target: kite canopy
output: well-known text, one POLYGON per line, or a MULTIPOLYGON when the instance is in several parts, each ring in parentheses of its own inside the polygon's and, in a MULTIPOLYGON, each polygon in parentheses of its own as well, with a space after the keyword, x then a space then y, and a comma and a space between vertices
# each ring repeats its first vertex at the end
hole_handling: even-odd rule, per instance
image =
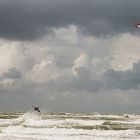
POLYGON ((140 28, 140 23, 139 23, 134 26, 140 28))

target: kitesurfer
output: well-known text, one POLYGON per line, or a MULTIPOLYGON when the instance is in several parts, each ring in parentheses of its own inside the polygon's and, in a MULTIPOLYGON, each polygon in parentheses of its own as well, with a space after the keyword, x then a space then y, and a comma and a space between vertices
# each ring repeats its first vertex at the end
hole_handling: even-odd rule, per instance
POLYGON ((38 107, 34 106, 32 106, 34 111, 41 112, 38 107))
POLYGON ((140 23, 136 23, 138 24, 135 24, 135 28, 136 27, 140 28, 140 23))

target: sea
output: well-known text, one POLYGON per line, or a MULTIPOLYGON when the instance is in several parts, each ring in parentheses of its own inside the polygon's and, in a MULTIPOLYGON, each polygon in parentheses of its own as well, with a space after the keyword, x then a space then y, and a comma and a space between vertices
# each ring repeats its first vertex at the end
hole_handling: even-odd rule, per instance
POLYGON ((19 112, 0 112, 0 140, 140 140, 140 115, 130 114, 109 114, 91 113, 87 114, 83 113, 43 113, 40 114, 36 112, 29 112, 25 113, 19 112))

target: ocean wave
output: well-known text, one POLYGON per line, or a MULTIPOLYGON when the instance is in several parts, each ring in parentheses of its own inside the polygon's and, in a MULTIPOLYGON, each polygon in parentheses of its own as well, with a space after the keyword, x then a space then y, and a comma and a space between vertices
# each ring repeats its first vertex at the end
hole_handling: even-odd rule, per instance
POLYGON ((140 115, 126 115, 116 115, 112 115, 90 114, 76 114, 72 113, 58 114, 42 114, 42 115, 35 113, 29 112, 24 114, 20 114, 18 118, 6 119, 0 119, 0 140, 28 140, 32 139, 37 140, 59 140, 57 139, 66 140, 74 140, 72 139, 79 140, 91 140, 95 139, 102 140, 106 139, 111 140, 119 140, 132 139, 130 140, 136 139, 140 139, 140 126, 139 122, 140 118, 140 115))

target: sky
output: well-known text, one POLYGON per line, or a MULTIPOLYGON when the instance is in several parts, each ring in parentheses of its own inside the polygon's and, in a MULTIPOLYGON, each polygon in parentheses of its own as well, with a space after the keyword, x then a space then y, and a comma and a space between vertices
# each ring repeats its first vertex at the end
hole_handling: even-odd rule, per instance
POLYGON ((140 113, 140 42, 140 29, 133 26, 140 21, 140 16, 139 12, 140 2, 139 0, 69 0, 0 0, 0 111, 30 111, 33 105, 38 106, 45 112, 82 112, 119 113, 140 113))

